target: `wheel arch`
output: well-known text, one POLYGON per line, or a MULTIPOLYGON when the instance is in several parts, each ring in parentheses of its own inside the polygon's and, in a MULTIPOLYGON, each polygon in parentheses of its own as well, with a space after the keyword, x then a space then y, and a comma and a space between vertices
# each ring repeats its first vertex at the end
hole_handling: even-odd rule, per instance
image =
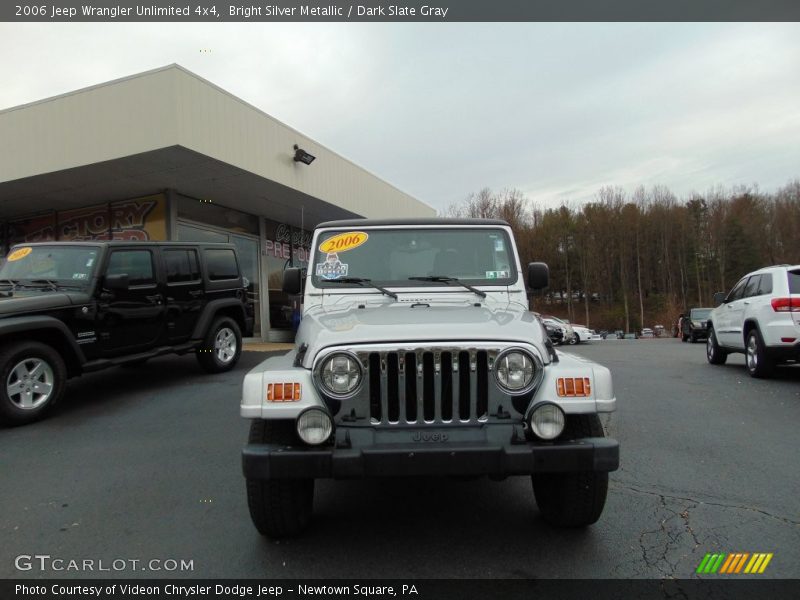
POLYGON ((243 334, 247 328, 244 308, 240 300, 233 298, 225 298, 211 301, 207 304, 202 313, 195 326, 192 337, 195 339, 203 339, 207 333, 214 320, 222 316, 232 318, 239 326, 243 334))
POLYGON ((23 333, 25 341, 36 341, 49 345, 60 354, 66 366, 68 377, 73 377, 82 373, 82 366, 86 361, 85 356, 69 330, 64 323, 54 318, 44 316, 5 319, 0 324, 0 344, 4 345, 12 341, 17 341, 23 333))
POLYGON ((760 329, 756 320, 751 318, 749 318, 744 321, 742 330, 743 340, 744 344, 746 345, 750 332, 754 329, 758 330, 760 335, 760 329))

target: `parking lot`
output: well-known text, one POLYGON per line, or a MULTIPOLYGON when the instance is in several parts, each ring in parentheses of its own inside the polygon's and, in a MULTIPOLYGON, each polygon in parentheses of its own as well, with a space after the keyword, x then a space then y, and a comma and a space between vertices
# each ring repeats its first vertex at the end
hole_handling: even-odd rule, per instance
POLYGON ((237 415, 242 375, 267 354, 246 352, 236 370, 223 375, 202 375, 193 358, 163 358, 132 369, 115 369, 71 381, 65 399, 50 419, 24 427, 0 430, 0 577, 228 577, 571 578, 691 577, 706 552, 770 552, 775 554, 763 577, 800 578, 800 470, 797 466, 797 429, 800 424, 800 367, 781 368, 773 380, 753 380, 746 373, 742 356, 733 356, 723 368, 706 365, 703 344, 683 344, 674 339, 598 341, 566 349, 611 367, 619 407, 608 429, 621 443, 621 469, 612 474, 607 507, 598 524, 584 531, 552 530, 538 518, 529 478, 511 478, 504 481, 413 480, 318 482, 313 526, 303 538, 278 542, 265 540, 252 528, 246 504, 239 455, 249 426, 237 415), (192 570, 165 572, 127 568, 119 572, 16 570, 15 556, 44 554, 65 559, 192 561, 192 570))

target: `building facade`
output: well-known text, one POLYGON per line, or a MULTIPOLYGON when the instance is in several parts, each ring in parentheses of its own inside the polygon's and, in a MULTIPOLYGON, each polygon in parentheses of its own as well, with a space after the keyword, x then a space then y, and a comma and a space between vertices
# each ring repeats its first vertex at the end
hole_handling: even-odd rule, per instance
POLYGON ((286 297, 280 289, 285 267, 307 265, 311 232, 317 223, 332 219, 357 217, 380 218, 436 215, 433 209, 222 89, 176 65, 170 66, 29 104, 0 111, 0 242, 4 256, 10 246, 21 242, 94 239, 220 241, 236 244, 248 285, 248 294, 256 305, 256 337, 273 341, 292 339, 294 299, 286 297), (298 149, 315 157, 310 165, 296 159, 298 149))

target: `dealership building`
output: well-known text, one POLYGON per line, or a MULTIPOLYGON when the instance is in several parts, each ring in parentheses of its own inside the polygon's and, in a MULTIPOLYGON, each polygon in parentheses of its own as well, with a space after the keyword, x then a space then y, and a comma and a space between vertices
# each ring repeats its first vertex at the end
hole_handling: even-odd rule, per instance
POLYGON ((237 246, 250 295, 256 305, 256 338, 275 341, 292 338, 291 301, 281 291, 282 271, 288 266, 306 266, 312 229, 322 220, 359 217, 375 218, 435 216, 435 210, 222 89, 179 66, 173 65, 47 99, 0 111, 0 242, 4 256, 12 244, 53 240, 165 240, 231 242, 237 246))

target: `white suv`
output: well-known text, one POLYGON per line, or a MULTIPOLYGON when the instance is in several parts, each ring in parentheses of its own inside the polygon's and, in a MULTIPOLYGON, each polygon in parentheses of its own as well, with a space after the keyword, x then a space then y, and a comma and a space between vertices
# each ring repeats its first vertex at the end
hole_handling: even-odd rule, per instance
POLYGON ((788 360, 800 361, 800 266, 780 265, 761 269, 743 277, 726 296, 724 292, 715 294, 714 299, 719 306, 712 311, 709 320, 709 333, 707 343, 707 358, 710 364, 724 364, 728 354, 734 352, 745 353, 748 373, 754 377, 766 377, 770 375, 775 365, 788 360))

